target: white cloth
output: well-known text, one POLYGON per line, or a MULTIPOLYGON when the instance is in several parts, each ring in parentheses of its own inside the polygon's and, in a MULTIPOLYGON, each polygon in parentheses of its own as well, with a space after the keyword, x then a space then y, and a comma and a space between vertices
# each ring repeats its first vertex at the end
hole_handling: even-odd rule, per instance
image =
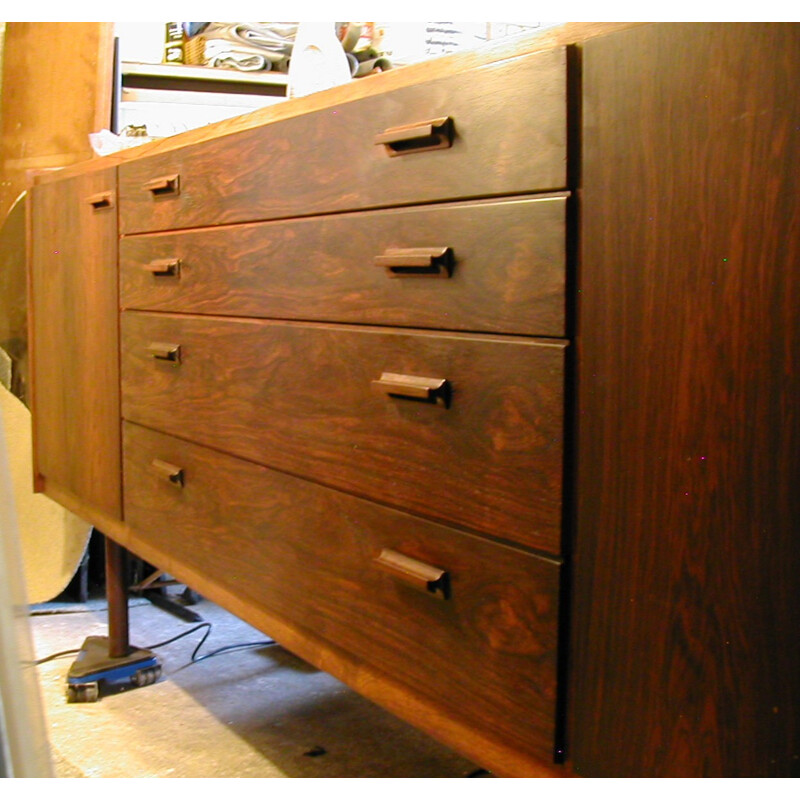
POLYGON ((6 457, 3 461, 8 464, 16 509, 24 574, 29 604, 47 602, 60 594, 67 586, 77 571, 89 542, 91 526, 47 497, 33 492, 31 416, 25 405, 6 388, 0 385, 0 423, 3 427, 6 457))

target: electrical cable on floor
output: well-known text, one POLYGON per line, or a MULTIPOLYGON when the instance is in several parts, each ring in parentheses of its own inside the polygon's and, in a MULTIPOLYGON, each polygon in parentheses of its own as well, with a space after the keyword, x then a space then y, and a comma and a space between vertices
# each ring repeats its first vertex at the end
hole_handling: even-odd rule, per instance
POLYGON ((235 650, 270 646, 278 643, 271 639, 253 642, 248 642, 224 646, 201 656, 197 655, 200 649, 203 645, 211 632, 211 623, 205 622, 199 624, 193 628, 178 635, 168 640, 147 647, 148 650, 153 650, 171 643, 200 629, 205 627, 207 629, 200 641, 193 651, 190 663, 183 666, 184 667, 215 656, 235 650))
POLYGON ((191 629, 183 632, 171 638, 144 648, 150 650, 156 649, 174 642, 184 637, 189 635, 202 628, 206 628, 207 629, 200 642, 195 649, 192 656, 192 660, 209 635, 211 630, 211 623, 204 622, 197 625, 191 629))
MULTIPOLYGON (((190 662, 180 669, 203 660, 234 650, 269 646, 278 644, 273 639, 227 645, 200 656, 197 655, 211 632, 211 623, 204 622, 167 640, 148 646, 146 650, 154 650, 174 642, 203 628, 207 629, 192 654, 190 662)), ((33 662, 35 667, 55 659, 80 653, 80 649, 72 649, 55 653, 33 662)))
POLYGON ((72 650, 61 651, 39 659, 32 662, 34 666, 38 666, 45 663, 58 658, 65 657, 70 655, 74 655, 80 652, 80 649, 70 649, 72 650))

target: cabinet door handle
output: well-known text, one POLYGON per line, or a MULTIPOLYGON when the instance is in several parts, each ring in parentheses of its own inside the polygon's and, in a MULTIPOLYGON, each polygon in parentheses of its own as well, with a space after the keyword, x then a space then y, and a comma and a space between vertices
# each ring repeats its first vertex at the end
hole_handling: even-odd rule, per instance
POLYGON ((95 210, 114 208, 114 196, 113 192, 108 191, 104 192, 98 193, 86 198, 87 203, 95 210))
POLYGON ((143 265, 143 269, 156 277, 163 276, 167 276, 180 277, 180 272, 181 260, 176 258, 169 258, 167 259, 159 259, 151 261, 147 264, 143 265))
POLYGON ((180 191, 180 177, 177 173, 172 175, 161 176, 147 182, 142 186, 143 190, 148 191, 154 196, 177 195, 180 191))
POLYGON ((150 344, 147 349, 151 356, 156 360, 169 362, 176 365, 180 364, 181 358, 181 350, 180 345, 176 344, 155 342, 150 344))
POLYGON ((159 459, 154 459, 150 466, 152 471, 160 477, 175 485, 184 486, 184 472, 182 468, 159 459))
POLYGON ((420 248, 387 248, 383 254, 374 258, 375 265, 386 269, 390 277, 434 277, 447 278, 451 276, 454 263, 453 249, 449 247, 422 247, 420 248))
POLYGON ((380 554, 375 560, 377 566, 413 588, 431 594, 440 599, 448 599, 450 594, 449 576, 446 571, 409 557, 390 549, 383 549, 380 554))
POLYGON ((373 380, 372 385, 375 390, 390 396, 422 401, 442 405, 449 408, 451 392, 450 384, 446 379, 415 376, 384 372, 378 380, 373 380))
POLYGON ((453 142, 454 134, 453 120, 449 117, 441 117, 433 120, 396 127, 388 128, 374 137, 374 144, 384 146, 388 155, 393 157, 408 153, 429 150, 450 148, 453 142))

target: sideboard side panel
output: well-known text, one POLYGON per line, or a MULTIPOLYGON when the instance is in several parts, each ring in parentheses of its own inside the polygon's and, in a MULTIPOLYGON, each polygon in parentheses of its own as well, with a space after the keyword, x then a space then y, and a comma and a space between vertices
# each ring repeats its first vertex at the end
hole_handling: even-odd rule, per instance
POLYGON ((798 726, 800 691, 800 538, 800 420, 798 416, 800 339, 800 200, 798 196, 800 27, 785 24, 721 25, 650 25, 588 42, 583 53, 584 100, 581 274, 579 284, 578 530, 575 549, 575 594, 571 750, 577 772, 595 776, 799 776, 798 726))

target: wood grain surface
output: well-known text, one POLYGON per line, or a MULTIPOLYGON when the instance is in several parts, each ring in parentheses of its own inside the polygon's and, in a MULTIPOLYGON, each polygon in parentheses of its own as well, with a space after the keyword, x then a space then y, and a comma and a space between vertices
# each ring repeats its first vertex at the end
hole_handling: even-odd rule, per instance
POLYGON ((125 516, 140 538, 166 550, 180 563, 235 593, 240 600, 308 631, 404 683, 411 694, 429 698, 444 714, 480 727, 484 734, 549 763, 553 762, 559 567, 553 563, 243 461, 126 423, 125 428, 125 516), (377 566, 376 560, 385 547, 448 571, 450 590, 446 600, 410 587, 377 566), (183 486, 174 485, 150 468, 154 457, 178 465, 184 472, 183 486))
POLYGON ((299 220, 124 237, 120 245, 121 303, 124 308, 306 320, 330 321, 553 336, 564 336, 566 258, 565 197, 478 203, 445 204, 386 211, 316 217, 299 220), (374 260, 395 248, 450 247, 454 264, 450 278, 426 276, 396 277, 374 260), (179 259, 179 275, 155 275, 145 267, 159 259, 179 259))
POLYGON ((88 135, 110 125, 113 57, 113 22, 82 22, 16 21, 5 23, 2 87, 2 116, 0 120, 0 217, 5 216, 15 200, 30 185, 28 171, 62 167, 79 163, 90 165, 93 154, 88 135))
POLYGON ((485 67, 284 120, 165 153, 127 162, 119 167, 120 195, 120 229, 124 233, 164 230, 446 200, 565 189, 566 178, 566 53, 561 49, 485 67), (392 156, 374 138, 388 129, 446 117, 451 117, 454 128, 452 147, 392 156), (146 187, 151 180, 179 175, 179 193, 156 195, 146 187))
MULTIPOLYGON (((104 157, 65 167, 64 177, 103 169, 147 156, 161 154, 219 137, 254 129, 267 124, 370 97, 436 79, 447 77, 491 64, 588 41, 618 30, 654 24, 639 22, 569 22, 526 35, 512 36, 469 50, 399 67, 320 92, 268 106, 252 112, 124 150, 104 157)), ((57 179, 51 175, 36 175, 36 181, 45 183, 57 179)))
POLYGON ((126 419, 345 490, 553 553, 560 551, 564 342, 495 336, 437 335, 411 331, 131 312, 122 314, 122 410, 126 419), (453 389, 451 406, 388 396, 372 386, 385 372, 448 381, 453 389), (147 350, 151 343, 178 344, 181 354, 180 366, 155 360, 147 350))
POLYGON ((115 198, 115 169, 34 188, 31 195, 30 279, 29 293, 31 309, 30 334, 35 477, 41 487, 57 486, 103 513, 117 517, 121 514, 117 240, 116 204, 96 210, 87 200, 103 192, 115 198))
POLYGON ((800 776, 800 538, 800 421, 798 417, 800 332, 800 212, 796 166, 800 152, 800 97, 795 89, 800 60, 800 29, 795 25, 673 25, 640 28, 587 43, 584 54, 584 145, 579 336, 579 470, 574 619, 572 755, 579 774, 601 776, 800 776))
POLYGON ((800 777, 800 592, 799 395, 800 203, 797 198, 800 38, 797 24, 612 24, 619 32, 570 49, 573 96, 568 108, 565 52, 528 55, 549 37, 389 73, 65 171, 66 180, 42 174, 33 195, 31 294, 37 486, 107 522, 113 536, 204 589, 249 620, 271 624, 318 664, 455 747, 511 775, 537 774, 560 742, 563 709, 569 769, 596 777, 800 777), (503 214, 492 231, 521 281, 501 302, 502 286, 459 283, 470 261, 456 264, 447 302, 408 295, 437 288, 400 283, 401 302, 347 269, 353 257, 424 216, 418 230, 444 233, 457 225, 486 246, 478 222, 446 221, 468 198, 503 214), (123 236, 125 259, 158 258, 180 242, 189 280, 183 292, 126 282, 126 306, 159 310, 122 312, 123 413, 145 427, 128 425, 126 526, 120 517, 115 209, 99 209, 86 218, 84 198, 112 189, 116 163, 125 182, 125 228, 128 233, 215 225, 195 232, 123 236), (522 265, 531 263, 519 202, 493 202, 505 195, 568 190, 581 211, 578 274, 567 276, 567 320, 554 315, 558 275, 540 292, 522 265), (451 606, 371 569, 376 550, 386 547, 457 575, 451 606), (446 114, 455 119, 454 147, 392 158, 371 142, 382 129, 446 114), (387 372, 450 381, 451 402, 429 404, 376 392, 372 383, 387 372), (265 254, 297 274, 295 241, 312 248, 313 264, 294 285, 271 269, 268 293, 253 288, 265 254), (143 183, 180 173, 180 194, 141 199, 143 183), (181 466, 184 486, 162 482, 146 466, 155 457, 181 466), (151 344, 180 346, 180 366, 152 360, 151 344), (504 334, 561 335, 577 331, 577 353, 566 343, 504 334), (576 414, 567 420, 567 485, 563 488, 564 398, 576 414), (216 286, 199 255, 227 274, 216 286), (230 314, 267 315, 287 321, 224 318, 230 314), (357 233, 349 220, 384 221, 357 233), (311 608, 317 575, 325 591, 311 608), (570 635, 567 662, 555 657, 570 635))

